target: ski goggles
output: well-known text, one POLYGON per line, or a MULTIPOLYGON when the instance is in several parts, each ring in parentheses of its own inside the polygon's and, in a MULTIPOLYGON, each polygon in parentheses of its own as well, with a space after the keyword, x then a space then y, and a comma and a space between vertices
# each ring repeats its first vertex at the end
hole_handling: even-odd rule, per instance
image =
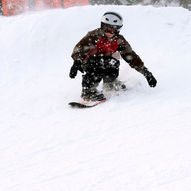
POLYGON ((117 32, 116 29, 107 27, 104 27, 103 29, 105 33, 115 34, 117 32))

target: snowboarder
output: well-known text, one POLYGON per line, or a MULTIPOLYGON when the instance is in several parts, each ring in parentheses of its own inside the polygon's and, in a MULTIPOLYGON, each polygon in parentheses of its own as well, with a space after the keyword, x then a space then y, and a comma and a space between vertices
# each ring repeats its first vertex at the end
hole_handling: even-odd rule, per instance
POLYGON ((82 77, 82 92, 81 96, 84 100, 99 101, 105 99, 104 93, 98 91, 97 88, 102 79, 103 81, 103 86, 106 87, 114 88, 119 85, 121 89, 126 88, 117 78, 119 74, 120 56, 133 68, 145 76, 147 80, 150 87, 156 87, 157 82, 151 72, 145 67, 143 62, 139 56, 133 51, 130 45, 123 36, 119 34, 120 30, 123 25, 123 19, 118 13, 114 12, 106 12, 101 19, 101 27, 92 31, 88 32, 88 34, 78 42, 74 49, 72 53, 72 57, 74 61, 69 74, 70 78, 75 78, 78 71, 85 73, 82 77))

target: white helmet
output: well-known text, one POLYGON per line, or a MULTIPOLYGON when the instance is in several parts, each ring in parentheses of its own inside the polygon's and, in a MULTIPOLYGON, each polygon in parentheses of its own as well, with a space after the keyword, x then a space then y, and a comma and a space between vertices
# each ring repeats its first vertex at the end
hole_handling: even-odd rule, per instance
POLYGON ((101 21, 101 28, 108 27, 113 28, 117 30, 117 32, 120 32, 120 30, 123 25, 123 20, 121 16, 122 15, 117 14, 119 13, 113 12, 107 12, 102 16, 101 21))

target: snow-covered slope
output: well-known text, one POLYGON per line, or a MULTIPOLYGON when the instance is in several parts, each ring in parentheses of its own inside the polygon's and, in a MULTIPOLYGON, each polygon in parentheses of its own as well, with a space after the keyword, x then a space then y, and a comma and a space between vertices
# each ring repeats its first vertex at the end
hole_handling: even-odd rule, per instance
POLYGON ((191 12, 181 8, 159 8, 136 6, 131 7, 119 6, 88 6, 86 7, 76 7, 64 10, 53 10, 26 14, 8 18, 0 17, 0 130, 0 191, 7 191, 142 191, 191 191, 191 186, 191 86, 191 56, 190 52, 191 44, 191 12), (91 109, 83 110, 71 109, 68 105, 69 101, 79 100, 81 88, 81 74, 73 81, 68 76, 69 70, 72 64, 71 53, 74 46, 86 33, 100 25, 100 18, 104 12, 109 10, 118 11, 124 18, 124 26, 121 32, 140 56, 150 70, 158 80, 158 86, 153 89, 149 87, 144 77, 129 67, 125 62, 121 61, 120 79, 125 82, 129 90, 122 94, 113 96, 108 102, 91 109))

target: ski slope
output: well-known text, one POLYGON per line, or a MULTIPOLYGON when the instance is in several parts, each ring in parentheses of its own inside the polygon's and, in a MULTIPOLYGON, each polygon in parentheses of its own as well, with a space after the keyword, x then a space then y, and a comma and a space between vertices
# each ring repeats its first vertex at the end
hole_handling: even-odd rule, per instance
POLYGON ((182 8, 158 8, 138 6, 86 6, 29 13, 13 17, 0 17, 0 170, 0 191, 181 191, 191 191, 191 186, 191 52, 191 12, 182 8), (117 11, 124 17, 124 26, 121 32, 157 79, 158 83, 156 88, 150 88, 142 75, 131 69, 127 63, 121 60, 120 80, 124 81, 129 90, 113 96, 105 103, 93 108, 84 110, 72 109, 68 106, 68 102, 78 100, 81 92, 81 77, 80 72, 75 79, 70 79, 68 75, 72 64, 71 53, 75 45, 88 31, 99 27, 102 14, 107 11, 117 11))

